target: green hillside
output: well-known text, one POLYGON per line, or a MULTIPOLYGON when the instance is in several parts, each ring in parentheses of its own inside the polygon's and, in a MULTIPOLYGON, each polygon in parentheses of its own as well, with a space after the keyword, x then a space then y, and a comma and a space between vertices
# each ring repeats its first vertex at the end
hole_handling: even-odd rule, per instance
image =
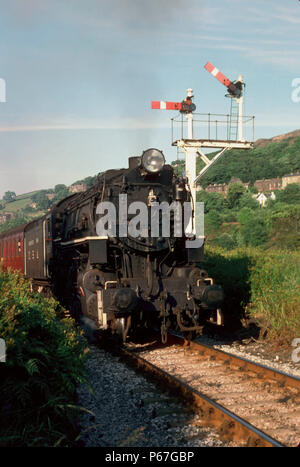
MULTIPOLYGON (((13 213, 15 215, 13 219, 9 220, 2 224, 0 224, 0 233, 25 223, 29 222, 35 218, 41 217, 52 205, 65 198, 70 194, 67 186, 62 184, 58 184, 52 189, 48 189, 38 190, 16 196, 12 201, 5 201, 5 199, 0 200, 0 214, 7 212, 13 213), (53 193, 55 197, 51 201, 45 196, 49 193, 53 193), (37 208, 35 209, 30 206, 35 201, 37 208)), ((86 177, 82 180, 78 181, 72 184, 85 183, 88 190, 96 180, 98 175, 86 177)), ((8 192, 12 195, 13 195, 13 192, 8 192)))
MULTIPOLYGON (((261 139, 256 141, 252 150, 230 150, 212 167, 208 171, 201 179, 200 185, 204 188, 210 184, 228 183, 232 177, 238 177, 244 182, 250 182, 253 184, 256 180, 279 177, 300 170, 300 130, 266 140, 261 139)), ((184 168, 184 161, 175 161, 171 164, 177 164, 178 173, 183 172, 184 168)), ((197 170, 200 171, 204 164, 199 157, 197 163, 197 170)), ((208 157, 213 157, 216 153, 209 153, 208 157)))
POLYGON ((34 192, 27 195, 20 195, 20 197, 16 197, 14 201, 7 203, 6 202, 3 208, 4 209, 0 209, 0 213, 5 211, 10 212, 16 213, 16 212, 25 208, 31 204, 32 200, 31 196, 34 192))

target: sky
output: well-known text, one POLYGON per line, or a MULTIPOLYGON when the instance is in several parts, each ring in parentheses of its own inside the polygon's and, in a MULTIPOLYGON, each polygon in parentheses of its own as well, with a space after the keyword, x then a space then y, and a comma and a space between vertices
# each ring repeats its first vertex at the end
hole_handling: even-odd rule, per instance
POLYGON ((197 112, 223 114, 229 113, 230 100, 225 97, 226 89, 203 68, 208 60, 233 81, 242 73, 245 83, 245 114, 255 116, 255 138, 266 138, 299 129, 300 99, 291 99, 300 85, 300 1, 293 0, 42 0, 0 0, 0 197, 9 189, 19 194, 52 187, 61 183, 68 185, 87 176, 112 168, 126 167, 128 157, 139 155, 150 146, 163 150, 168 163, 177 158, 177 150, 171 144, 171 118, 177 116, 176 112, 151 109, 151 100, 181 101, 186 95, 186 88, 193 88, 197 112), (1 97, 2 93, 5 82, 5 103, 1 97))

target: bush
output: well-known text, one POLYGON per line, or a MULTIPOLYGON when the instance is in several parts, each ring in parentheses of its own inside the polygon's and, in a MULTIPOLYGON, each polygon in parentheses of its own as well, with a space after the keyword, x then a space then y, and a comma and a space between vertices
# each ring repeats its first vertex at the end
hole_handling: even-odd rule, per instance
POLYGON ((271 240, 270 245, 274 247, 285 248, 293 250, 300 248, 300 205, 284 205, 286 208, 282 208, 281 202, 277 204, 281 207, 276 206, 270 215, 269 222, 271 226, 271 240))
POLYGON ((261 217, 254 217, 247 220, 242 227, 241 230, 245 245, 250 246, 259 246, 263 245, 268 241, 269 237, 267 226, 265 220, 261 217))
POLYGON ((207 246, 205 250, 205 267, 212 278, 224 288, 225 296, 225 301, 222 307, 225 313, 227 321, 236 321, 245 317, 245 309, 250 299, 249 273, 250 273, 250 259, 246 249, 239 249, 228 251, 218 247, 207 246))
POLYGON ((267 331, 267 338, 277 344, 282 344, 290 346, 292 339, 300 336, 300 252, 293 252, 285 250, 277 251, 264 251, 258 248, 240 248, 230 251, 219 248, 206 247, 206 267, 210 275, 225 289, 225 302, 223 307, 227 321, 248 317, 253 318, 267 331))
POLYGON ((300 185, 296 184, 297 183, 293 183, 287 185, 284 190, 282 190, 277 193, 277 200, 284 203, 293 204, 300 203, 300 185))
POLYGON ((205 222, 210 228, 215 230, 215 229, 219 228, 222 222, 221 216, 220 215, 217 211, 213 209, 209 213, 205 215, 205 222))
POLYGON ((225 201, 223 196, 219 193, 215 193, 215 192, 210 193, 203 191, 201 191, 197 193, 197 201, 202 202, 204 202, 204 212, 207 213, 211 211, 212 210, 216 210, 219 212, 223 211, 225 208, 225 201))
POLYGON ((250 192, 245 192, 241 197, 239 200, 239 208, 245 208, 245 207, 255 210, 259 208, 259 204, 256 199, 252 198, 252 196, 250 192))
POLYGON ((237 213, 233 211, 227 211, 229 212, 222 213, 222 220, 224 223, 228 223, 237 222, 237 213))
POLYGON ((212 241, 213 245, 214 245, 218 246, 227 250, 230 250, 236 247, 237 245, 236 241, 234 239, 231 235, 227 233, 224 233, 212 241))
POLYGON ((286 343, 290 345, 293 338, 300 336, 300 252, 289 252, 283 250, 264 253, 256 256, 255 266, 251 270, 251 297, 247 309, 250 315, 258 319, 264 326, 268 332, 270 338, 275 338, 278 344, 286 343))
POLYGON ((238 183, 233 183, 229 185, 227 193, 226 199, 229 209, 239 208, 240 204, 240 201, 244 195, 246 191, 244 186, 238 183))
POLYGON ((7 349, 6 364, 0 363, 0 417, 2 421, 0 428, 0 446, 46 446, 53 445, 74 429, 74 416, 76 412, 74 404, 77 384, 87 381, 84 368, 85 341, 75 327, 72 318, 63 318, 61 306, 53 299, 44 299, 38 294, 33 294, 30 289, 30 283, 16 273, 5 273, 0 270, 0 336, 5 340, 7 349))
POLYGON ((253 210, 248 207, 244 207, 239 211, 237 216, 239 223, 243 225, 247 223, 249 220, 253 219, 254 214, 255 214, 253 210))

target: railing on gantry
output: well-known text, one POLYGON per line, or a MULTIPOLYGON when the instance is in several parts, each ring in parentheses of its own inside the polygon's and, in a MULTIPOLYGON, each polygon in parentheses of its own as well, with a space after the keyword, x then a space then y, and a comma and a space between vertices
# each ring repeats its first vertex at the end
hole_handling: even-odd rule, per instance
MULTIPOLYGON (((193 113, 193 139, 201 141, 223 142, 230 142, 239 141, 236 139, 238 122, 238 117, 235 118, 230 114, 193 113)), ((178 145, 175 143, 179 140, 183 140, 188 139, 188 123, 185 114, 181 114, 171 119, 172 130, 171 140, 172 145, 178 145)), ((243 134, 243 141, 254 142, 254 116, 242 116, 243 134)))

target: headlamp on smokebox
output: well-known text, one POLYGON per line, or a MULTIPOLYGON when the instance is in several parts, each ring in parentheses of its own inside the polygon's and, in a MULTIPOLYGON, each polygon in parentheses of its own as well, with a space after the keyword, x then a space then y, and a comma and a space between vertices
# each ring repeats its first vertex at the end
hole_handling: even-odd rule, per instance
POLYGON ((153 174, 160 172, 163 168, 165 164, 165 158, 162 152, 162 151, 152 148, 143 152, 141 159, 141 164, 142 166, 148 173, 153 174))

